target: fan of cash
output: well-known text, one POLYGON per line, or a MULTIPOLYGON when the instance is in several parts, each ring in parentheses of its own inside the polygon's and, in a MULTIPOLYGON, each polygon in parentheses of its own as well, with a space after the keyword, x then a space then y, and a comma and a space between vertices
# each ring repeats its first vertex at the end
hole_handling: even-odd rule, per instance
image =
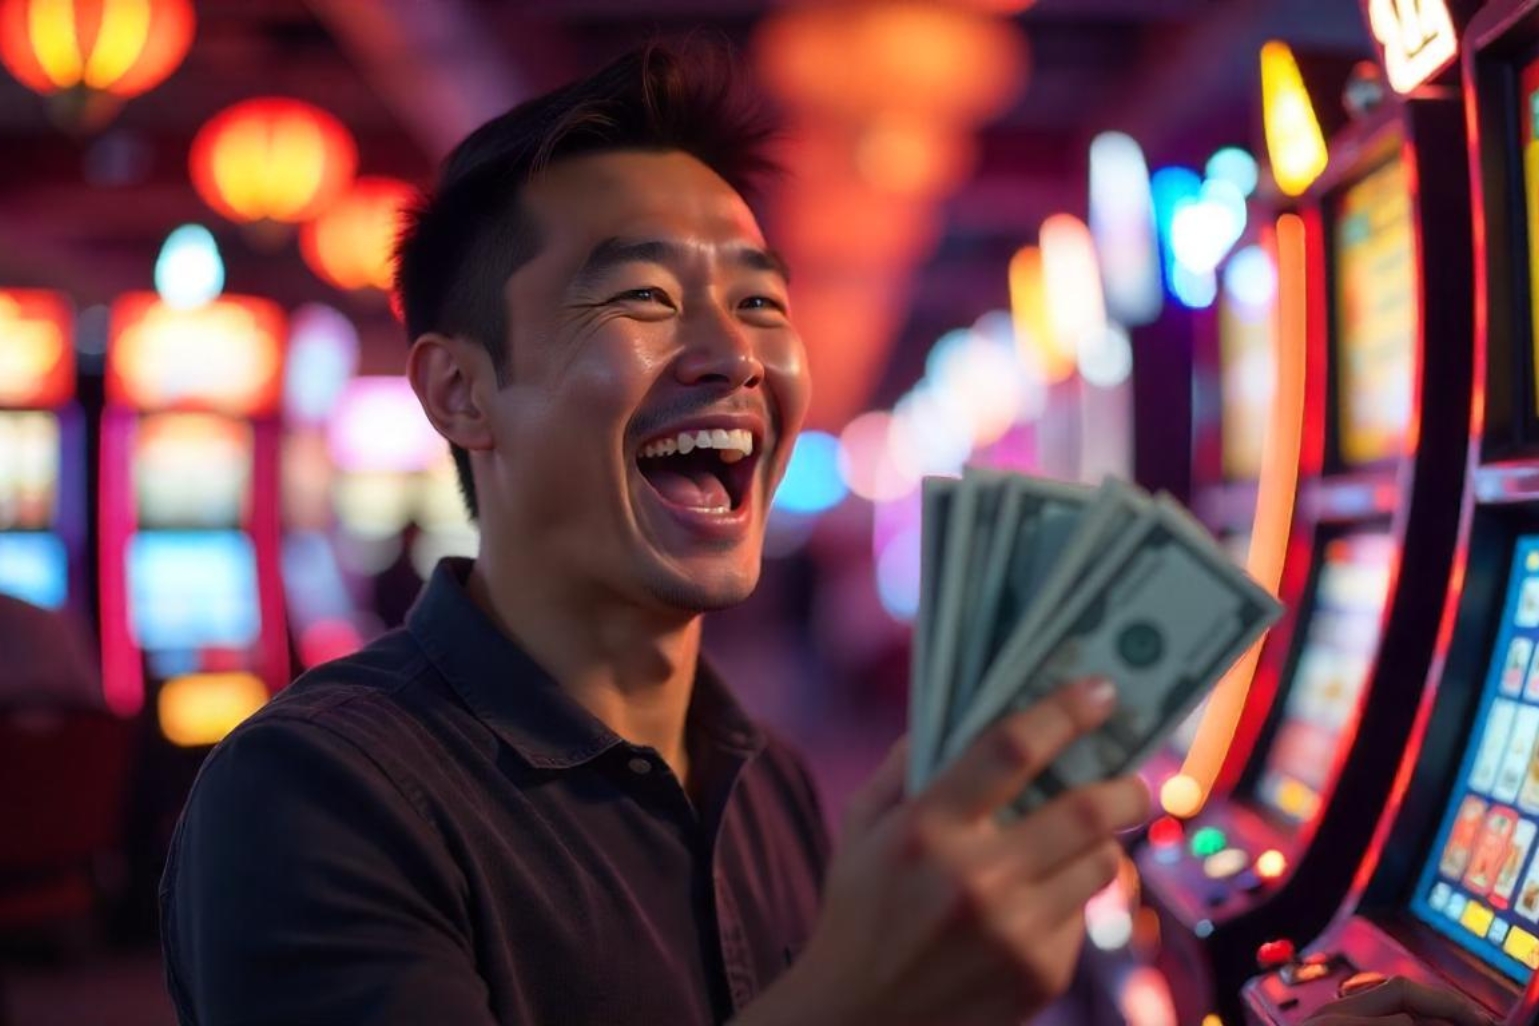
POLYGON ((1127 772, 1151 754, 1283 610, 1279 602, 1245 573, 1189 513, 1167 495, 1152 496, 1125 482, 1108 478, 1099 489, 994 470, 968 468, 960 479, 927 478, 922 489, 921 589, 911 675, 908 789, 916 793, 989 725, 1075 679, 1098 676, 1114 682, 1119 704, 1107 723, 1069 748, 1019 799, 1015 810, 1026 812, 1064 790, 1127 772))

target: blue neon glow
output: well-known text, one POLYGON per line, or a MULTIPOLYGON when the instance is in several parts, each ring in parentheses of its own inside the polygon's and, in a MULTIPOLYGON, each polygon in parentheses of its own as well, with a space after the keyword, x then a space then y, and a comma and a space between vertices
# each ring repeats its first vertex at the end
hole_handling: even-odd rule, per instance
POLYGON ((1195 270, 1183 264, 1177 263, 1172 270, 1170 285, 1172 293, 1179 302, 1191 309, 1205 309, 1211 306, 1216 299, 1218 286, 1215 273, 1210 270, 1195 270))
POLYGON ((796 440, 784 478, 776 492, 773 502, 774 507, 793 513, 810 514, 823 512, 839 504, 849 492, 839 468, 839 439, 829 434, 818 431, 803 431, 796 440))
POLYGON ((44 608, 55 609, 62 607, 68 596, 68 554, 64 542, 56 535, 44 532, 0 532, 0 592, 44 608))
POLYGON ((1197 201, 1202 191, 1202 180, 1193 170, 1180 167, 1166 167, 1155 171, 1151 178, 1151 192, 1154 208, 1162 267, 1167 285, 1171 285, 1178 261, 1172 242, 1172 228, 1178 212, 1187 205, 1197 201))
POLYGON ((158 256, 154 271, 155 286, 160 297, 167 306, 179 309, 189 309, 201 306, 218 297, 224 288, 225 268, 216 242, 209 230, 198 224, 188 224, 177 228, 169 234, 158 256))
POLYGON ((1248 198, 1255 193, 1259 178, 1259 168, 1256 160, 1249 152, 1237 147, 1225 147, 1215 152, 1210 158, 1205 168, 1205 175, 1207 179, 1224 181, 1234 185, 1241 195, 1248 198))

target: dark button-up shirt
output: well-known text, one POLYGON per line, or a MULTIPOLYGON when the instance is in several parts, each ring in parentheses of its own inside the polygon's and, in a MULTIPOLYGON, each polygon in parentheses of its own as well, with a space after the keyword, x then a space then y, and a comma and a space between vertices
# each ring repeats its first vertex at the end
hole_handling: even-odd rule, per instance
POLYGON ((786 968, 811 930, 828 846, 809 776, 792 752, 751 723, 712 673, 699 673, 687 718, 694 802, 654 749, 628 744, 580 707, 482 613, 463 588, 467 560, 441 564, 403 630, 304 676, 215 748, 200 773, 176 835, 161 890, 168 981, 182 1022, 211 1026, 271 1024, 696 1024, 727 1020, 786 968))

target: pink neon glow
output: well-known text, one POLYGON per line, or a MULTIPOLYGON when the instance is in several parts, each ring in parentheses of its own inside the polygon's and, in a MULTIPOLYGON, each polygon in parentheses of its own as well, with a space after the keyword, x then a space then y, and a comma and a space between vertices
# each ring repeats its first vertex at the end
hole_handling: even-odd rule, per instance
POLYGON ((415 395, 404 376, 357 377, 347 383, 337 402, 328 437, 332 458, 340 469, 351 472, 372 471, 405 472, 425 471, 442 459, 447 445, 425 416, 415 395))

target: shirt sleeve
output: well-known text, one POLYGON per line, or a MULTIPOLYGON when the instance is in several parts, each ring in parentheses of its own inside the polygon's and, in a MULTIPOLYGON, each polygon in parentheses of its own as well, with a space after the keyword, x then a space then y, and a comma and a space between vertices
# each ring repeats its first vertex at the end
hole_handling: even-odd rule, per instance
POLYGON ((438 1022, 480 1026, 493 1024, 486 987, 476 970, 463 880, 436 830, 370 757, 350 741, 311 721, 270 718, 239 731, 212 755, 199 777, 177 830, 161 890, 163 933, 169 986, 182 1023, 211 1026, 343 1023, 365 1026, 438 1022))

